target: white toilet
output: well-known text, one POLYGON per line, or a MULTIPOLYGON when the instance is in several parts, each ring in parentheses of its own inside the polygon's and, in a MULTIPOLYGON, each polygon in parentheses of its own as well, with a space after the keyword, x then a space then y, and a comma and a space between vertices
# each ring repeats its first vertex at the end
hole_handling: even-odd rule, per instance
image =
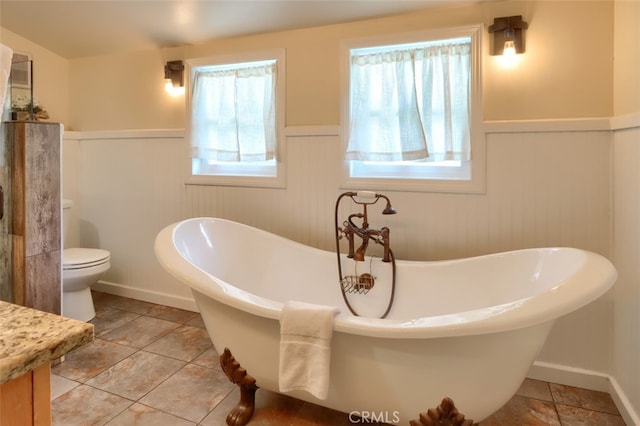
MULTIPOLYGON (((87 248, 64 248, 62 256, 62 279, 62 316, 84 321, 89 321, 95 317, 95 310, 89 285, 96 283, 100 278, 110 267, 110 253, 106 250, 87 248)), ((73 201, 64 199, 63 204, 63 243, 69 228, 70 216, 70 211, 73 201)))

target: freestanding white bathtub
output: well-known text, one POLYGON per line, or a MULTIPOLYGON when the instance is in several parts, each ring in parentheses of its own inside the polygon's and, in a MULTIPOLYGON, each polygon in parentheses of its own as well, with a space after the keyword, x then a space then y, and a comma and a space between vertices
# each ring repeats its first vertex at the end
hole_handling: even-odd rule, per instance
MULTIPOLYGON (((256 382, 258 387, 278 392, 279 343, 279 319, 282 306, 288 300, 336 306, 342 311, 335 318, 331 352, 329 393, 326 400, 319 400, 305 392, 287 393, 294 397, 347 413, 390 423, 405 424, 447 397, 451 398, 461 413, 477 422, 495 412, 515 394, 557 318, 590 303, 608 290, 616 280, 616 270, 606 258, 590 252, 569 248, 528 249, 456 260, 431 262, 397 261, 397 285, 394 303, 386 320, 352 315, 346 308, 339 287, 335 253, 308 247, 267 232, 231 221, 214 218, 194 218, 166 227, 156 237, 155 253, 162 266, 173 276, 191 288, 215 348, 220 354, 228 347, 236 360, 256 382)), ((387 300, 382 283, 378 294, 356 295, 355 306, 366 311, 368 305, 385 305, 387 300)), ((237 413, 230 423, 243 424, 249 419, 237 413)))

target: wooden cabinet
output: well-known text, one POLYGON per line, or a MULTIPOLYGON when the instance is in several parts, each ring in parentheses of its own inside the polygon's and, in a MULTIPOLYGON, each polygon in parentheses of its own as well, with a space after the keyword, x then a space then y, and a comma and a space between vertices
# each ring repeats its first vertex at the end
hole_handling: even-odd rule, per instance
POLYGON ((10 188, 4 188, 6 199, 10 200, 5 208, 5 220, 9 220, 9 231, 12 242, 12 302, 21 305, 57 314, 61 313, 62 256, 61 247, 61 126, 57 123, 30 121, 5 122, 5 160, 10 169, 10 188))
POLYGON ((10 381, 0 385, 0 426, 51 426, 50 379, 50 363, 47 363, 10 381))
POLYGON ((0 301, 0 413, 0 426, 8 426, 51 425, 50 381, 50 364, 72 350, 93 341, 94 328, 91 324, 15 304, 0 301))

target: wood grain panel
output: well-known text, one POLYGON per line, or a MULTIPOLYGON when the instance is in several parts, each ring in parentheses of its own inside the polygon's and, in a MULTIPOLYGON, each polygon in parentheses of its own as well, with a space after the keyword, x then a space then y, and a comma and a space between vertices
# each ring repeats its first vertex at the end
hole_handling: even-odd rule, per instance
POLYGON ((51 400, 51 363, 47 363, 33 371, 33 385, 34 425, 37 426, 50 426, 52 423, 51 400))
POLYGON ((12 222, 11 233, 15 235, 25 235, 25 222, 26 218, 25 211, 25 144, 25 140, 26 134, 24 121, 7 124, 9 142, 12 146, 12 159, 11 169, 12 179, 11 218, 12 222))
POLYGON ((12 251, 12 260, 11 265, 12 269, 13 303, 25 306, 26 273, 26 259, 24 253, 24 236, 20 235, 12 235, 13 248, 12 251))
POLYGON ((0 386, 0 425, 5 426, 33 426, 33 372, 29 372, 19 377, 0 386))
POLYGON ((58 250, 26 257, 25 262, 26 280, 25 297, 25 301, 24 305, 36 309, 57 314, 61 314, 61 284, 60 280, 61 272, 61 251, 58 250))
POLYGON ((25 179, 24 195, 25 215, 26 255, 30 256, 60 249, 61 222, 60 167, 60 129, 58 124, 48 124, 34 123, 26 125, 24 169, 25 179))
POLYGON ((50 363, 46 363, 38 368, 4 384, 0 385, 0 426, 50 426, 52 418, 51 414, 50 371, 50 363))
POLYGON ((60 125, 56 123, 30 122, 6 122, 8 142, 12 145, 11 166, 11 177, 12 199, 11 203, 12 273, 13 302, 19 304, 58 314, 60 313, 61 286, 61 205, 60 176, 61 172, 60 157, 60 125))

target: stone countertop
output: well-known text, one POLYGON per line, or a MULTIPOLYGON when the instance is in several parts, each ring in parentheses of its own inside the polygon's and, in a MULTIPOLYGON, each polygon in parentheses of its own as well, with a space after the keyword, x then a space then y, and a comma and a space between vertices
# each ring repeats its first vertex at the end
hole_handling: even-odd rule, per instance
POLYGON ((1 301, 0 302, 0 385, 39 367, 48 362, 59 358, 70 351, 92 341, 94 337, 94 328, 91 324, 49 313, 1 301))

